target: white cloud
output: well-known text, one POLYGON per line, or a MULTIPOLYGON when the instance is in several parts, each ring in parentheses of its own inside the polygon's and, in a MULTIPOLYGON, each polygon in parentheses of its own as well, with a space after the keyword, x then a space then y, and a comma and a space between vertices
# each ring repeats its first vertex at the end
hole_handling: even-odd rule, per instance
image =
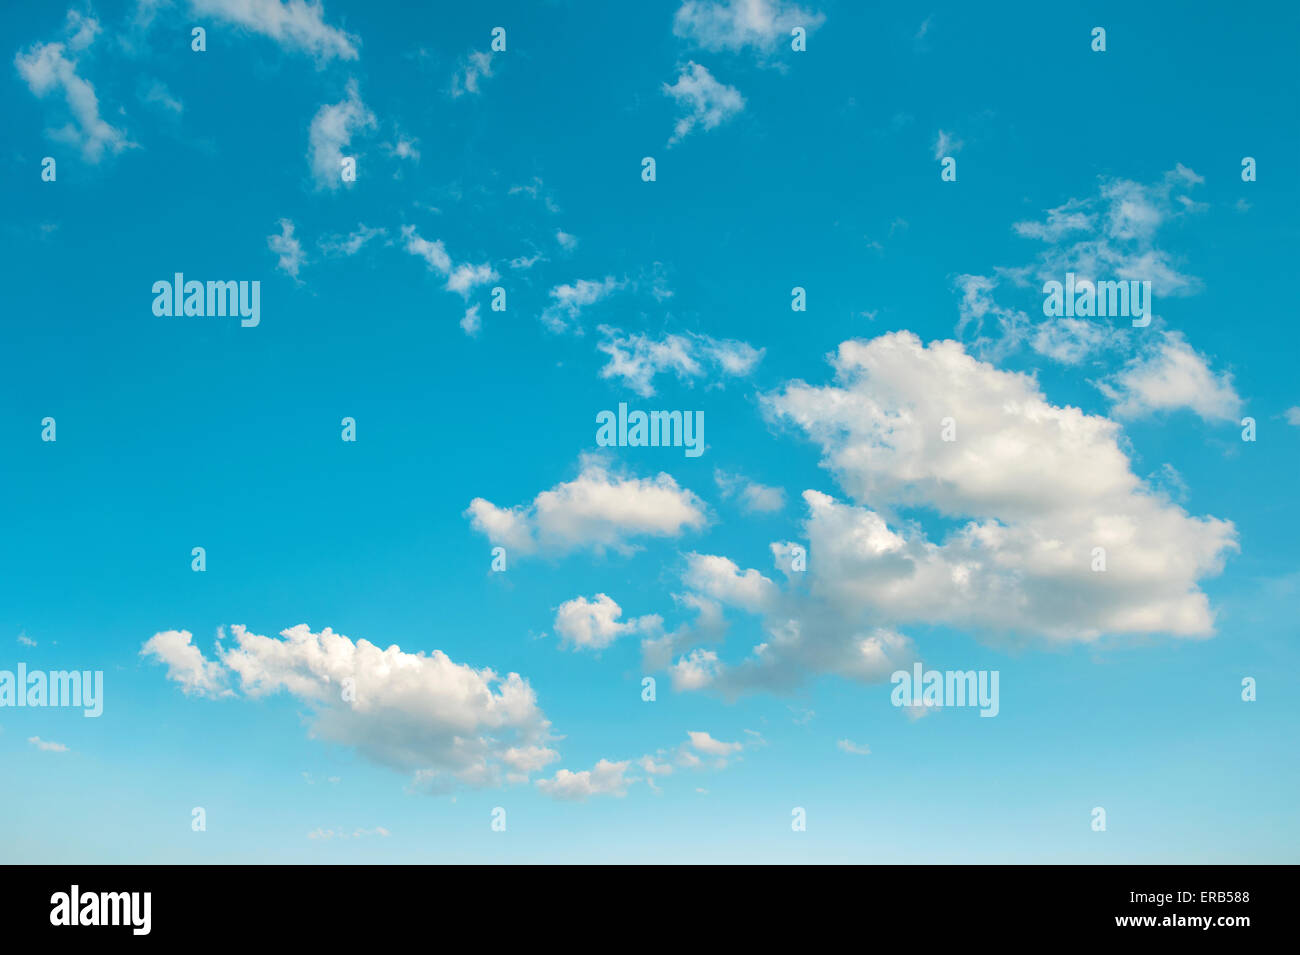
POLYGON ((141 647, 140 656, 151 657, 167 666, 167 678, 179 684, 183 692, 188 695, 215 697, 232 694, 224 685, 226 676, 224 668, 217 662, 207 660, 201 650, 192 643, 192 634, 188 631, 170 631, 158 632, 141 647))
POLYGON ((479 82, 481 78, 491 78, 493 56, 492 52, 480 52, 476 51, 469 54, 464 64, 452 78, 450 92, 453 97, 457 98, 467 93, 476 94, 480 93, 479 82))
POLYGON ((745 101, 739 91, 716 80, 706 67, 692 61, 682 68, 673 85, 663 84, 663 91, 687 111, 678 119, 668 143, 670 147, 679 142, 697 126, 707 131, 712 129, 744 109, 745 101))
POLYGON ((1236 421, 1240 417, 1242 401, 1235 391, 1230 373, 1213 374, 1205 358, 1194 350, 1178 332, 1166 332, 1155 346, 1133 360, 1110 381, 1101 383, 1101 390, 1114 402, 1113 413, 1122 418, 1135 418, 1159 412, 1188 409, 1207 421, 1236 421))
POLYGON ((376 127, 377 120, 360 98, 356 80, 348 80, 345 99, 338 103, 320 107, 310 124, 308 160, 317 188, 334 190, 342 186, 342 163, 345 149, 350 146, 354 135, 363 130, 376 127))
POLYGON ((744 749, 743 744, 738 742, 730 743, 714 739, 708 732, 698 731, 687 731, 691 747, 707 756, 724 759, 744 749))
POLYGON ((625 283, 607 275, 603 280, 598 281, 581 279, 571 284, 557 285, 550 290, 549 297, 555 301, 542 312, 542 320, 552 331, 562 332, 574 327, 580 328, 578 320, 582 310, 601 301, 623 287, 625 283))
POLYGON ((466 298, 476 287, 496 281, 499 277, 498 272, 488 263, 475 264, 461 263, 454 268, 448 276, 445 288, 466 298))
POLYGON ((1285 413, 1286 422, 1290 425, 1300 427, 1300 406, 1294 406, 1287 409, 1285 413))
POLYGON ((1185 191, 1204 182, 1203 178, 1180 164, 1156 182, 1148 185, 1125 179, 1102 179, 1097 195, 1084 199, 1072 199, 1048 212, 1043 222, 1027 221, 1015 223, 1012 228, 1023 237, 1041 240, 1048 245, 1031 270, 1039 279, 1063 281, 1066 271, 1074 271, 1080 280, 1120 279, 1151 280, 1156 296, 1188 295, 1200 291, 1199 279, 1179 272, 1173 256, 1155 245, 1156 236, 1165 225, 1203 207, 1188 198, 1185 191))
POLYGON ((465 333, 472 337, 476 337, 481 327, 481 319, 479 314, 480 306, 476 302, 474 305, 468 307, 463 317, 460 322, 460 326, 465 333))
POLYGON ((498 280, 500 274, 488 263, 478 264, 462 263, 454 265, 441 240, 430 241, 420 237, 413 226, 402 227, 402 235, 406 240, 406 252, 424 259, 430 270, 438 272, 446 278, 445 290, 457 293, 467 299, 470 293, 479 286, 498 280))
POLYGON ((542 770, 547 765, 559 758, 558 752, 548 747, 539 745, 511 746, 501 756, 502 762, 508 766, 516 775, 521 774, 525 775, 542 770))
POLYGON ((599 373, 601 378, 617 378, 644 398, 655 394, 653 379, 660 374, 672 371, 680 381, 688 383, 705 375, 709 369, 725 377, 741 377, 750 374, 764 356, 765 351, 738 340, 719 340, 699 333, 667 334, 656 340, 642 333, 624 333, 619 329, 601 324, 599 330, 605 338, 596 348, 610 357, 599 373))
POLYGON ((697 342, 707 360, 715 363, 728 376, 742 376, 750 374, 765 353, 765 349, 755 348, 747 343, 737 340, 719 340, 706 336, 700 336, 697 342))
POLYGON ((676 537, 688 530, 698 530, 708 524, 703 502, 690 491, 680 487, 670 475, 662 472, 654 478, 622 477, 595 458, 585 458, 578 477, 537 495, 532 503, 503 509, 482 498, 474 498, 466 512, 476 530, 516 554, 562 554, 583 548, 628 552, 633 549, 632 538, 643 536, 676 537))
POLYGON ((102 30, 97 20, 76 10, 70 9, 67 13, 67 30, 69 34, 68 45, 71 50, 80 51, 89 47, 102 30))
POLYGON ((25 633, 20 633, 16 639, 19 644, 24 646, 33 647, 37 646, 37 642, 28 637, 25 633))
POLYGON ((559 213, 560 208, 550 193, 546 188, 542 179, 534 176, 528 185, 512 185, 508 191, 508 195, 526 195, 535 200, 542 202, 549 213, 559 213))
POLYGON ((546 261, 545 257, 539 253, 529 256, 518 256, 510 260, 509 265, 511 269, 524 270, 532 268, 538 261, 546 261))
POLYGON ((1034 351, 1067 365, 1077 365, 1105 348, 1122 345, 1121 333, 1111 325, 1094 320, 1063 317, 1039 325, 1029 342, 1034 351))
POLYGON ((335 256, 341 255, 350 257, 360 252, 363 247, 376 238, 382 238, 387 234, 385 229, 368 227, 363 223, 359 223, 357 229, 345 236, 335 235, 320 241, 319 246, 326 255, 335 256))
POLYGON ((728 606, 737 607, 756 614, 771 610, 776 604, 780 592, 775 583, 753 568, 742 572, 733 560, 717 555, 691 553, 686 556, 687 566, 683 579, 692 590, 728 606))
POLYGON ((392 144, 385 144, 385 148, 391 157, 418 162, 420 158, 418 146, 418 140, 408 139, 399 135, 396 142, 392 144))
POLYGON ((837 741, 837 747, 844 752, 857 755, 869 755, 871 752, 870 747, 864 744, 859 744, 847 739, 841 739, 837 741))
POLYGON ((734 475, 715 469, 714 479, 723 495, 726 499, 736 498, 740 501, 743 510, 748 513, 772 513, 782 510, 785 505, 785 491, 778 487, 766 486, 739 475, 734 475))
POLYGON ((1184 637, 1213 633, 1213 615, 1197 580, 1219 572, 1227 552, 1236 548, 1233 524, 1213 518, 1194 518, 1141 483, 1120 446, 1117 423, 1047 402, 1033 379, 976 361, 956 342, 935 342, 926 347, 911 333, 898 332, 865 342, 844 342, 832 359, 837 383, 820 388, 796 382, 763 400, 772 415, 801 429, 822 448, 824 463, 853 498, 890 511, 919 507, 969 521, 935 543, 916 524, 890 527, 884 515, 811 490, 803 493, 810 512, 806 524, 813 590, 841 605, 868 611, 878 620, 932 622, 1017 631, 1061 641, 1093 639, 1102 634, 1170 633, 1184 637), (1106 548, 1108 572, 1091 571, 1093 547, 1106 548), (956 441, 943 441, 940 421, 955 418, 956 441))
POLYGON ((294 224, 289 219, 279 219, 281 233, 268 236, 267 244, 270 250, 278 256, 277 267, 296 280, 305 257, 299 240, 294 237, 294 224))
POLYGON ((1064 282, 1067 271, 1076 274, 1076 282, 1106 280, 1150 281, 1153 297, 1164 298, 1194 295, 1202 288, 1199 279, 1182 271, 1178 259, 1156 243, 1163 228, 1203 209, 1205 204, 1194 202, 1186 192, 1205 182, 1202 177, 1180 163, 1158 180, 1148 184, 1122 179, 1101 179, 1095 196, 1073 198, 1045 213, 1044 219, 1015 222, 1012 227, 1019 236, 1040 241, 1045 245, 1032 264, 997 268, 994 276, 960 276, 956 284, 963 294, 958 332, 983 357, 997 359, 1025 343, 1041 354, 1065 364, 1079 364, 1106 352, 1130 349, 1138 340, 1122 322, 1118 327, 1107 319, 1045 318, 1042 314, 1042 282, 1064 282), (1025 291, 1035 303, 1029 313, 999 304, 993 296, 1003 278, 1025 291))
POLYGON ((598 593, 592 601, 580 596, 561 604, 557 610, 553 626, 562 643, 575 649, 601 650, 622 635, 659 630, 663 620, 656 614, 620 621, 623 610, 614 600, 603 593, 598 593))
POLYGON ((935 161, 943 158, 952 156, 959 152, 964 146, 963 142, 955 138, 952 134, 940 129, 937 134, 933 152, 935 161))
MULTIPOLYGON (((581 801, 596 795, 624 796, 631 785, 643 781, 641 777, 628 776, 629 771, 634 765, 646 774, 644 780, 653 791, 660 792, 654 777, 665 777, 674 774, 674 765, 692 769, 705 767, 705 759, 712 768, 723 769, 745 748, 745 744, 721 741, 702 731, 689 731, 687 740, 669 752, 661 749, 655 754, 648 754, 633 760, 613 761, 602 758, 592 770, 576 772, 560 769, 552 778, 539 780, 535 783, 541 791, 557 799, 581 801)), ((764 745, 763 737, 752 733, 754 746, 764 745)))
POLYGON ((306 52, 322 63, 333 59, 352 60, 358 59, 357 38, 325 23, 323 6, 318 2, 313 3, 301 0, 190 0, 194 14, 209 16, 235 24, 249 31, 269 38, 287 48, 306 52))
POLYGON ((15 66, 32 93, 41 99, 54 92, 62 95, 72 121, 59 128, 47 130, 47 134, 56 141, 78 148, 87 162, 98 163, 105 153, 117 154, 132 145, 124 132, 101 118, 98 98, 92 84, 78 73, 76 58, 65 55, 65 51, 80 52, 92 43, 100 28, 94 19, 69 11, 66 29, 69 36, 67 42, 38 43, 15 55, 15 66))
POLYGON ((143 92, 141 96, 144 102, 157 105, 177 115, 183 113, 184 108, 180 100, 175 97, 164 83, 155 80, 143 92))
POLYGON ((637 780, 627 780, 626 775, 631 761, 612 762, 602 758, 593 769, 574 772, 563 769, 559 770, 553 778, 538 780, 536 785, 543 793, 557 799, 571 801, 584 801, 591 796, 602 795, 624 796, 630 784, 637 780))
MULTIPOLYGON (((956 286, 963 293, 959 305, 958 335, 964 335, 967 328, 974 328, 975 336, 971 346, 982 354, 999 356, 1016 347, 1026 338, 1031 323, 1029 317, 1022 311, 1000 305, 992 295, 998 284, 995 279, 984 276, 963 274, 956 277, 956 286), (985 335, 985 322, 990 319, 995 323, 997 336, 985 335)), ((1045 347, 1050 347, 1051 342, 1044 342, 1045 347)))
POLYGON ((643 667, 650 671, 673 669, 675 685, 680 688, 693 689, 709 684, 717 671, 717 655, 711 651, 692 651, 674 664, 672 659, 698 643, 722 640, 728 626, 722 606, 717 600, 698 593, 687 592, 672 595, 674 603, 694 611, 696 615, 694 620, 669 633, 643 637, 641 644, 643 667))
POLYGON ((1066 204, 1048 211, 1045 222, 1025 221, 1014 223, 1012 228, 1018 235, 1051 243, 1057 243, 1075 233, 1092 231, 1096 224, 1096 215, 1088 210, 1090 204, 1081 200, 1071 199, 1066 204))
POLYGON ((556 235, 557 243, 566 251, 571 251, 577 246, 578 242, 577 238, 571 234, 567 233, 562 230, 557 230, 556 235))
POLYGON ((737 52, 750 48, 764 55, 771 54, 782 44, 790 41, 792 28, 803 27, 810 35, 825 22, 825 16, 781 0, 686 0, 675 14, 673 28, 676 36, 690 41, 707 50, 737 52))
POLYGON ((42 751, 63 753, 70 751, 66 745, 61 743, 43 740, 38 736, 33 736, 28 738, 28 742, 32 744, 42 751))
POLYGON ((680 658, 669 670, 674 690, 689 691, 702 689, 712 684, 717 675, 718 659, 716 652, 697 648, 680 658))
POLYGON ((515 672, 503 678, 490 669, 455 663, 443 651, 409 653, 394 644, 383 650, 363 639, 354 641, 327 628, 316 634, 304 623, 281 632, 279 639, 256 635, 242 626, 231 627, 237 645, 227 650, 218 645, 218 661, 208 661, 191 645, 188 632, 156 634, 141 651, 169 663, 168 675, 189 692, 215 684, 218 673, 238 675, 242 694, 255 699, 284 690, 311 711, 311 735, 354 748, 369 760, 413 775, 419 787, 437 791, 458 785, 493 786, 555 756, 543 746, 550 737, 550 724, 538 707, 534 690, 515 672))
POLYGON ((837 379, 826 387, 793 382, 761 399, 773 422, 793 426, 821 446, 822 462, 854 501, 847 503, 811 488, 801 495, 808 509, 800 540, 807 553, 806 572, 787 567, 793 543, 776 541, 771 549, 786 578, 783 584, 718 554, 687 554, 681 582, 705 602, 759 618, 763 636, 738 663, 686 649, 717 634, 684 627, 661 639, 643 641, 643 660, 648 669, 669 669, 677 689, 709 689, 729 697, 757 689, 789 691, 815 673, 833 673, 862 682, 878 682, 917 660, 916 647, 897 627, 913 624, 958 626, 982 634, 1058 644, 1148 633, 1200 638, 1214 633, 1214 615, 1198 581, 1218 573, 1236 545, 1236 530, 1228 520, 1190 516, 1166 489, 1141 482, 1120 446, 1119 424, 1047 402, 1030 376, 1004 372, 973 358, 955 341, 922 344, 912 333, 898 332, 867 341, 845 341, 831 359, 837 379), (952 528, 932 540, 921 517, 940 517, 952 528), (941 421, 955 418, 956 441, 944 441, 941 421), (1096 547, 1105 549, 1106 572, 1093 571, 1096 547), (683 654, 674 665, 664 661, 672 653, 683 654))
POLYGON ((446 275, 450 275, 452 268, 452 262, 441 240, 429 241, 419 236, 414 227, 409 225, 402 228, 402 234, 406 240, 406 252, 423 258, 430 269, 446 275))
POLYGON ((658 761, 653 755, 646 755, 637 761, 637 765, 650 776, 671 775, 675 768, 669 763, 658 761))

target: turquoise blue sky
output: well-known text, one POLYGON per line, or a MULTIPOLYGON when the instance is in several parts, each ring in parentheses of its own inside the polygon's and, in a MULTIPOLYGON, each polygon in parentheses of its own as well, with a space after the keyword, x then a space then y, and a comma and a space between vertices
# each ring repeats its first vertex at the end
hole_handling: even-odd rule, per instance
POLYGON ((6 56, 0 424, 0 670, 103 670, 103 716, 68 708, 0 708, 0 859, 18 862, 1294 862, 1300 859, 1294 478, 1300 458, 1300 404, 1289 293, 1297 244, 1295 7, 1103 3, 909 4, 783 2, 391 4, 142 0, 138 3, 6 4, 0 16, 6 56), (1152 282, 1154 320, 1045 318, 1042 283, 1067 275, 1152 282), (953 706, 917 714, 891 704, 891 672, 933 668, 999 672, 998 716, 953 706), (628 408, 703 412, 705 449, 596 446, 596 414, 628 408), (261 320, 153 314, 155 281, 259 281, 261 320))

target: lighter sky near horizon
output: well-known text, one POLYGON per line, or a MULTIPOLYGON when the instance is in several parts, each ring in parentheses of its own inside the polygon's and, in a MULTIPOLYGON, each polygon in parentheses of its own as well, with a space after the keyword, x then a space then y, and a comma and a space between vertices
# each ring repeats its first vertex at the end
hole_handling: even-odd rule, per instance
POLYGON ((6 300, 0 355, 0 671, 103 670, 103 711, 0 705, 0 862, 475 862, 1298 862, 1296 473, 1300 457, 1300 401, 1289 299, 1297 239, 1295 6, 1268 3, 1253 16, 1211 4, 900 5, 802 2, 493 3, 410 9, 333 0, 159 0, 5 6, 0 19, 9 65, 3 167, 6 300), (924 670, 998 673, 996 717, 969 706, 896 707, 891 674, 924 670), (1044 283, 1149 281, 1151 318, 1045 315, 1044 283), (598 416, 623 406, 702 421, 702 452, 597 441, 598 416), (258 320, 158 312, 156 283, 258 282, 258 320))

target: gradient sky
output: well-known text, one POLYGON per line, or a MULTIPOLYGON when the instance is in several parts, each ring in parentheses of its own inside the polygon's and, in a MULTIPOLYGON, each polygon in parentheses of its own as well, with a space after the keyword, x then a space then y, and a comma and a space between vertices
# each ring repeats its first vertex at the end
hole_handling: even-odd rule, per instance
POLYGON ((104 670, 105 712, 0 708, 0 859, 16 862, 1298 862, 1296 488, 1300 431, 1290 296, 1296 241, 1296 6, 1271 2, 1247 17, 1217 4, 888 4, 759 2, 389 4, 183 1, 4 6, 0 27, 9 58, 3 167, 5 304, 0 336, 0 668, 104 670), (1153 280, 1156 318, 1148 328, 1097 318, 1068 327, 1043 317, 1041 281, 1067 272, 1153 280), (999 716, 950 707, 915 719, 890 703, 889 673, 916 660, 936 669, 1000 671, 999 716), (703 411, 707 449, 595 447, 595 415, 618 407, 703 411), (186 278, 261 282, 261 321, 153 315, 153 282, 186 278), (807 573, 782 572, 773 543, 808 547, 807 573), (1115 535, 1105 576, 1087 558, 1100 528, 1115 535), (341 701, 339 678, 356 678, 364 706, 341 701), (957 442, 937 443, 943 414, 956 418, 957 442), (340 156, 357 159, 356 182, 340 181, 340 156), (313 656, 325 628, 348 638, 313 656), (807 29, 807 51, 791 51, 790 27, 807 29), (491 571, 493 545, 507 547, 507 571, 491 571), (957 160, 957 182, 940 181, 942 157, 957 160))

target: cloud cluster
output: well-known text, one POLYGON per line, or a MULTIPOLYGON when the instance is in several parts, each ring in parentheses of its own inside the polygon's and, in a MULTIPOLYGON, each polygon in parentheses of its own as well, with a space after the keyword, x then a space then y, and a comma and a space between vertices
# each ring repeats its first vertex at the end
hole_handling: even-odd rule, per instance
MULTIPOLYGON (((719 629, 710 619, 708 610, 713 604, 756 617, 762 626, 763 638, 740 663, 723 663, 715 651, 697 647, 683 654, 668 668, 675 690, 713 689, 728 697, 761 690, 784 692, 799 686, 811 673, 828 672, 866 683, 882 682, 894 670, 910 665, 917 655, 911 640, 891 628, 871 625, 863 608, 843 605, 820 593, 806 591, 788 581, 784 587, 755 568, 742 570, 732 559, 717 554, 689 554, 681 580, 701 614, 696 624, 674 634, 672 645, 666 638, 642 640, 646 667, 655 668, 668 651, 679 651, 693 640, 709 639, 719 629)), ((779 558, 786 544, 773 544, 773 555, 779 558)), ((811 563, 808 574, 817 572, 811 563)))
POLYGON ((600 370, 600 377, 620 380, 639 395, 646 397, 655 395, 654 380, 660 374, 671 372, 682 382, 689 383, 703 377, 711 371, 722 377, 741 377, 749 375, 763 358, 766 351, 739 340, 720 340, 698 333, 666 334, 656 340, 643 333, 626 333, 619 329, 603 325, 598 328, 604 338, 596 347, 608 356, 608 361, 600 370))
MULTIPOLYGON (((659 791, 655 778, 671 775, 675 768, 706 768, 723 769, 745 749, 745 743, 720 741, 703 731, 688 731, 687 740, 672 750, 663 750, 632 760, 613 761, 600 759, 591 770, 573 771, 560 769, 551 778, 538 780, 536 784, 540 791, 558 800, 581 802, 593 796, 608 795, 623 797, 632 785, 644 781, 653 791, 659 791), (644 776, 629 775, 638 771, 644 772, 644 776)), ((762 745, 760 737, 751 745, 762 745)))
POLYGON ((686 0, 674 15, 673 28, 675 35, 709 51, 724 51, 736 53, 749 49, 763 55, 773 53, 781 43, 788 42, 795 27, 802 27, 810 34, 824 23, 826 17, 821 13, 809 11, 785 0, 686 0))
POLYGON ((772 543, 773 562, 784 582, 718 554, 687 554, 681 580, 700 620, 664 636, 646 636, 641 643, 647 667, 668 669, 677 690, 713 689, 730 696, 756 689, 788 690, 819 671, 874 683, 917 659, 917 649, 899 627, 946 624, 991 636, 1053 644, 1159 633, 1198 638, 1214 633, 1214 617, 1199 581, 1218 572, 1236 545, 1236 530, 1228 520, 1191 516, 1164 492, 1139 480, 1121 446, 1117 423, 1047 402, 1031 377, 995 369, 950 340, 923 345, 911 332, 896 332, 868 341, 845 341, 831 359, 836 381, 822 387, 795 381, 761 399, 773 423, 794 428, 814 441, 849 502, 812 488, 803 492, 805 571, 794 565, 795 543, 772 543), (718 639, 715 607, 756 618, 764 635, 745 658, 733 664, 698 644, 718 639))
POLYGON ((1205 182, 1203 178, 1180 163, 1156 182, 1148 184, 1122 179, 1102 179, 1097 196, 1084 199, 1074 199, 1048 212, 1045 221, 1021 221, 1012 226, 1018 235, 1042 241, 1046 246, 1032 270, 1039 280, 1062 279, 1068 270, 1089 281, 1111 278, 1151 280, 1155 294, 1162 297, 1193 294, 1201 288, 1199 279, 1180 271, 1173 256, 1155 244, 1157 235, 1165 226, 1205 207, 1191 198, 1189 191, 1205 182))
POLYGON ((1041 286, 1046 281, 1064 282, 1067 271, 1075 273, 1077 281, 1118 280, 1150 281, 1156 299, 1194 295, 1201 289, 1200 279, 1182 271, 1177 258, 1157 243, 1162 230, 1206 208, 1189 194, 1205 180, 1192 170, 1179 163, 1154 183, 1102 178, 1095 195, 1070 200, 1046 212, 1044 219, 1015 222, 1012 231, 1043 246, 1034 261, 1024 266, 995 268, 993 275, 960 275, 955 283, 962 294, 958 332, 982 356, 997 358, 1025 345, 1044 356, 1066 364, 1078 364, 1112 350, 1130 350, 1139 340, 1123 322, 1117 326, 1107 319, 1045 318, 1041 311, 1041 286), (1035 304, 1028 311, 1000 303, 995 295, 1007 283, 1035 304))
POLYGON ((764 399, 773 418, 795 425, 821 447, 825 465, 854 499, 895 513, 894 527, 877 509, 840 503, 820 492, 805 491, 816 590, 843 603, 869 608, 885 620, 920 620, 1027 632, 1061 640, 1092 639, 1103 633, 1170 633, 1193 637, 1213 632, 1213 618, 1197 580, 1220 571, 1225 555, 1236 546, 1231 522, 1195 517, 1147 488, 1132 472, 1114 421, 1048 403, 1031 377, 1002 371, 973 358, 956 342, 935 342, 926 347, 912 334, 901 331, 866 342, 844 342, 832 360, 837 382, 819 387, 796 383, 764 399), (917 524, 896 519, 908 507, 967 521, 936 542, 917 524), (1106 572, 1092 570, 1097 547, 1107 551, 1106 572), (945 440, 944 419, 952 418, 955 440, 945 440))
POLYGON ((98 98, 92 84, 78 73, 77 54, 87 49, 100 31, 98 21, 70 10, 65 27, 66 38, 64 42, 38 43, 16 54, 14 62, 18 72, 33 94, 42 99, 53 93, 61 94, 72 121, 47 133, 52 139, 78 148, 86 162, 98 163, 106 153, 117 154, 132 145, 123 131, 101 118, 98 98))
POLYGON ((251 699, 286 691, 310 710, 312 736, 351 747, 375 763, 412 774, 419 787, 440 792, 456 785, 495 786, 504 781, 519 781, 559 756, 546 746, 551 729, 528 682, 514 672, 502 677, 490 669, 456 663, 441 651, 410 653, 395 645, 383 649, 363 639, 354 641, 327 628, 317 633, 303 623, 272 637, 260 636, 239 625, 230 628, 235 646, 216 645, 216 660, 208 660, 193 643, 189 631, 161 631, 144 644, 140 654, 168 665, 168 676, 191 695, 231 695, 224 685, 237 679, 240 693, 251 699))

